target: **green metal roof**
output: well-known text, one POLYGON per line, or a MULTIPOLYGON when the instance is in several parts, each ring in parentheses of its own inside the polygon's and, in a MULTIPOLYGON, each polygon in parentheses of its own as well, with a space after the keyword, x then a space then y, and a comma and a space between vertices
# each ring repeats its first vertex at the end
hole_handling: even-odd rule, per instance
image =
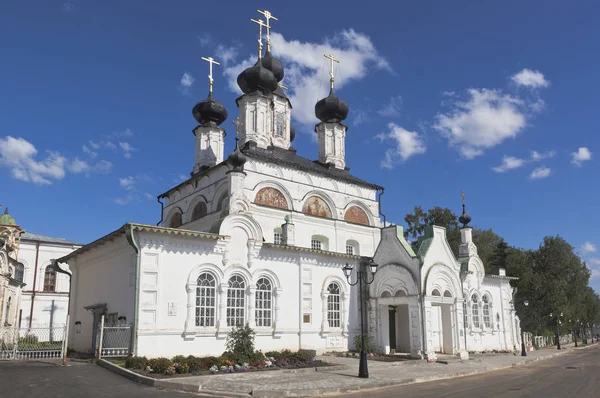
POLYGON ((4 212, 1 216, 0 214, 0 225, 17 225, 15 220, 8 212, 8 208, 5 208, 4 212))

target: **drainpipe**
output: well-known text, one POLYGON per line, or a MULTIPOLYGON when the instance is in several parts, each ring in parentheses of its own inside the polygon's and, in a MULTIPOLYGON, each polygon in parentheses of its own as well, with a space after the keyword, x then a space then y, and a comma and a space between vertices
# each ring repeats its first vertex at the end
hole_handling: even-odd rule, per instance
POLYGON ((30 309, 29 322, 28 329, 30 330, 32 326, 32 320, 33 316, 34 304, 36 293, 37 276, 39 256, 40 241, 36 241, 36 251, 34 271, 34 275, 31 302, 30 309))
POLYGON ((72 274, 60 268, 58 264, 57 260, 51 260, 51 266, 56 272, 66 274, 69 278, 69 290, 67 311, 66 324, 65 336, 63 344, 63 366, 67 366, 67 358, 68 338, 70 319, 70 306, 71 298, 72 278, 72 274))
POLYGON ((157 197, 157 201, 161 204, 161 218, 159 222, 158 221, 157 226, 159 226, 163 221, 164 208, 164 204, 165 203, 161 202, 161 197, 157 197))
POLYGON ((423 291, 421 284, 420 282, 419 285, 419 293, 421 297, 421 314, 422 318, 421 320, 422 328, 421 326, 422 338, 422 350, 423 356, 427 357, 427 348, 426 333, 425 329, 427 322, 426 323, 425 304, 425 296, 422 291, 423 291))
MULTIPOLYGON (((126 225, 125 228, 126 237, 128 242, 133 248, 135 252, 136 256, 135 286, 134 297, 133 326, 131 350, 131 355, 137 355, 137 339, 139 320, 139 292, 140 268, 140 255, 139 240, 137 243, 135 239, 132 225, 126 225)), ((161 214, 161 220, 162 218, 162 212, 161 214)))
MULTIPOLYGON (((463 314, 463 320, 462 318, 463 327, 464 333, 463 331, 464 337, 465 350, 468 354, 467 343, 467 326, 464 321, 466 314, 463 314)), ((460 275, 461 283, 461 292, 463 295, 463 300, 466 300, 466 297, 464 297, 464 282, 462 276, 463 276, 463 272, 462 271, 458 274, 460 275)), ((469 310, 466 308, 463 304, 463 310, 469 310)))

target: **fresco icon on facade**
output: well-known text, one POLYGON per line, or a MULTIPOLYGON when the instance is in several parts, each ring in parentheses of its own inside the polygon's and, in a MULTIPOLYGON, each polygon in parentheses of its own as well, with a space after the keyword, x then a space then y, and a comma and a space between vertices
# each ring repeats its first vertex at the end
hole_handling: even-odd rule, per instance
POLYGON ((326 218, 331 218, 331 211, 328 205, 320 198, 315 196, 311 196, 305 203, 303 209, 303 213, 309 215, 326 218))
POLYGON ((286 199, 280 191, 274 188, 267 187, 260 190, 256 195, 254 203, 267 206, 272 207, 284 209, 288 209, 288 205, 286 199))

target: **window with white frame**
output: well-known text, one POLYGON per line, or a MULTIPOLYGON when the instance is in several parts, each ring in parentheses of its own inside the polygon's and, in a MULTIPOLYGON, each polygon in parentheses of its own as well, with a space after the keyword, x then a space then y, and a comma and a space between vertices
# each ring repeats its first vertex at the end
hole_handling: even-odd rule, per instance
POLYGON ((333 328, 337 328, 341 327, 341 314, 340 287, 337 283, 333 282, 329 284, 328 289, 327 304, 327 318, 329 326, 333 328))
POLYGON ((24 278, 24 266, 22 263, 18 263, 15 267, 14 272, 14 279, 19 282, 23 282, 24 278))
POLYGON ((255 296, 255 318, 257 327, 270 327, 272 324, 272 306, 273 300, 272 289, 272 285, 270 280, 262 276, 257 282, 255 296))
POLYGON ((274 244, 279 244, 277 245, 283 244, 283 238, 282 229, 280 228, 276 228, 273 233, 273 240, 274 244))
POLYGON ((275 135, 281 137, 284 135, 284 114, 280 112, 277 112, 275 116, 275 135))
POLYGON ((196 326, 207 327, 215 327, 216 293, 216 280, 212 274, 206 272, 200 274, 197 280, 196 295, 196 301, 195 324, 196 326))
POLYGON ((322 242, 321 240, 316 238, 312 238, 311 241, 311 249, 316 250, 322 250, 322 242))
POLYGON ((350 255, 354 255, 354 246, 351 244, 347 243, 346 246, 346 254, 350 255))
POLYGON ((360 255, 359 250, 359 246, 357 241, 353 240, 349 240, 347 241, 346 242, 346 254, 351 255, 360 255))
POLYGON ((486 328, 491 328, 492 326, 491 316, 490 311, 490 300, 488 295, 484 295, 482 299, 483 305, 483 311, 482 309, 483 315, 483 322, 486 328))
POLYGON ((43 291, 46 292, 54 292, 56 289, 56 272, 52 266, 48 265, 45 269, 44 278, 44 282, 43 291))
POLYGON ((229 280, 227 294, 227 326, 241 326, 245 324, 245 282, 242 277, 238 275, 234 275, 229 280))
POLYGON ((471 297, 472 306, 471 304, 472 313, 471 313, 473 325, 474 328, 480 328, 479 307, 478 299, 477 295, 473 294, 471 297))
POLYGON ((464 326, 466 330, 467 329, 469 325, 468 311, 467 298, 467 294, 465 293, 463 293, 463 300, 464 298, 463 305, 464 322, 464 326))

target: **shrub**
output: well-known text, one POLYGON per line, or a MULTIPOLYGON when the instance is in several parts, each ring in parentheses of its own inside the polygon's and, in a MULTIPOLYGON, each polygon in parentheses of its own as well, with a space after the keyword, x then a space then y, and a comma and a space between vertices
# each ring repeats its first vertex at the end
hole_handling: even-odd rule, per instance
POLYGON ((39 341, 37 336, 33 334, 28 334, 22 337, 19 337, 18 342, 19 345, 37 344, 38 342, 39 341))
POLYGON ((188 357, 186 357, 183 355, 177 355, 171 359, 173 363, 187 363, 187 361, 188 357))
POLYGON ((129 369, 145 369, 148 364, 148 359, 144 356, 140 357, 136 356, 128 356, 126 360, 125 361, 125 367, 129 369))
MULTIPOLYGON (((196 372, 207 369, 211 366, 210 365, 206 365, 205 359, 200 358, 190 355, 185 360, 190 372, 196 372)), ((176 356, 174 359, 177 358, 176 356)))
POLYGON ((299 349, 296 355, 298 360, 300 361, 307 362, 315 359, 316 355, 316 350, 304 349, 299 349))
MULTIPOLYGON (((371 353, 372 351, 373 339, 367 335, 365 335, 365 346, 364 348, 367 353, 371 353)), ((362 349, 362 342, 361 335, 356 335, 353 340, 354 346, 356 351, 361 351, 362 349)))
POLYGON ((150 366, 152 370, 153 373, 159 373, 164 374, 173 364, 170 359, 162 357, 160 358, 150 359, 148 362, 148 366, 150 366))
POLYGON ((246 355, 248 356, 254 354, 255 340, 255 331, 247 324, 243 326, 235 327, 232 331, 228 333, 226 340, 226 345, 227 351, 233 353, 246 355))

